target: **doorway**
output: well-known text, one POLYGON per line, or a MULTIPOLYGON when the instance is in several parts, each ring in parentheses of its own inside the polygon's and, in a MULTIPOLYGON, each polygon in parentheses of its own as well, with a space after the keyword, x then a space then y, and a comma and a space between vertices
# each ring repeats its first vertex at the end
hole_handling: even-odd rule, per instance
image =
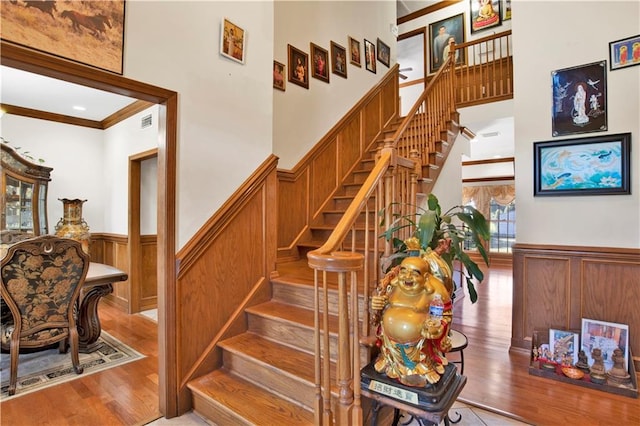
POLYGON ((129 157, 128 202, 129 207, 128 228, 128 249, 129 283, 130 287, 128 313, 132 314, 157 308, 157 218, 155 214, 157 210, 157 180, 154 175, 157 174, 157 165, 158 149, 152 149, 129 157))
POLYGON ((176 354, 171 349, 176 346, 175 325, 175 291, 176 275, 175 264, 176 226, 175 221, 176 189, 177 119, 177 93, 172 91, 129 79, 109 72, 87 67, 7 43, 2 41, 0 52, 0 62, 6 66, 106 91, 125 95, 134 98, 158 104, 159 108, 157 223, 158 233, 157 250, 158 308, 158 323, 159 405, 161 413, 167 417, 175 417, 178 411, 177 394, 176 354))
POLYGON ((399 86, 400 102, 400 115, 404 117, 415 103, 426 87, 427 68, 426 59, 426 26, 406 33, 399 34, 397 44, 397 61, 399 65, 399 74, 400 82, 399 86))

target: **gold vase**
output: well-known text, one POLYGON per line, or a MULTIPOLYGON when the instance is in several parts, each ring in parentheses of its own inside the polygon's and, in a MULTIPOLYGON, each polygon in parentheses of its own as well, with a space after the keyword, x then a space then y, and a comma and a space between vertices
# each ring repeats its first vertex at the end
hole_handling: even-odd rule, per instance
POLYGON ((63 216, 56 225, 55 229, 56 231, 55 235, 65 238, 69 238, 80 242, 83 250, 86 254, 90 254, 90 237, 89 226, 82 217, 82 204, 88 200, 72 199, 68 199, 64 198, 59 200, 63 203, 63 216))

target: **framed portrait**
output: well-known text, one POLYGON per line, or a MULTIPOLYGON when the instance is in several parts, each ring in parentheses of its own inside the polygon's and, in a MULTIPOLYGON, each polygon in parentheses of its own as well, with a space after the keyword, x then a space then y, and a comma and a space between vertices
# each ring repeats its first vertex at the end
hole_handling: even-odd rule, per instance
MULTIPOLYGON (((429 39, 431 43, 431 53, 429 63, 429 73, 435 73, 442 65, 445 59, 449 54, 449 43, 452 39, 456 45, 465 42, 465 33, 464 14, 459 14, 452 17, 448 18, 429 24, 429 39)), ((461 64, 466 63, 465 53, 464 49, 456 50, 456 64, 461 64)))
POLYGON ((349 36, 350 58, 350 63, 358 67, 361 67, 361 50, 359 41, 349 36))
POLYGON ((331 64, 332 72, 342 77, 347 78, 347 71, 346 50, 344 47, 332 41, 331 42, 331 64))
POLYGON ((109 1, 75 2, 62 8, 61 2, 47 1, 30 1, 26 2, 0 1, 0 36, 4 41, 118 74, 123 74, 123 59, 125 4, 124 0, 109 1))
POLYGON ((221 56, 225 57, 234 61, 244 64, 245 60, 245 47, 247 35, 245 30, 225 18, 224 18, 221 26, 220 51, 221 56))
POLYGON ((552 78, 553 105, 552 112, 552 136, 557 136, 602 131, 607 131, 607 103, 606 80, 606 60, 593 63, 554 71, 550 74, 552 78))
POLYGON ((547 141, 534 143, 534 196, 585 195, 622 195, 631 193, 630 182, 630 163, 631 133, 618 134, 577 139, 547 141))
POLYGON ((390 65, 390 47, 386 44, 380 39, 378 37, 377 42, 377 58, 381 63, 387 67, 391 66, 390 65))
POLYGON ((309 61, 308 54, 300 50, 289 44, 288 45, 288 81, 292 83, 308 89, 309 87, 309 75, 308 77, 309 61))
POLYGON ((376 73, 376 58, 375 45, 371 42, 366 39, 364 41, 365 64, 365 68, 369 71, 376 73))
POLYGON ((472 34, 479 31, 495 27, 501 25, 502 19, 501 4, 503 0, 470 0, 470 25, 472 34))
POLYGON ((551 356, 551 360, 558 364, 572 366, 578 362, 579 342, 579 333, 556 329, 549 329, 549 349, 551 356))
POLYGON ((592 366, 594 361, 593 354, 593 349, 600 349, 606 371, 610 370, 613 366, 614 362, 614 351, 619 348, 625 361, 625 371, 629 371, 629 334, 628 325, 582 318, 581 337, 581 344, 580 348, 587 356, 589 366, 592 366))
POLYGON ((285 91, 285 77, 286 73, 285 72, 286 68, 284 64, 274 60, 273 77, 273 87, 278 90, 285 91))
POLYGON ((511 19, 511 0, 501 0, 502 2, 502 21, 506 21, 511 19))
POLYGON ((629 67, 631 66, 640 65, 640 35, 636 35, 631 37, 615 41, 609 43, 609 58, 611 71, 629 67))
POLYGON ((329 56, 327 50, 313 43, 310 43, 312 77, 316 78, 329 84, 329 56))

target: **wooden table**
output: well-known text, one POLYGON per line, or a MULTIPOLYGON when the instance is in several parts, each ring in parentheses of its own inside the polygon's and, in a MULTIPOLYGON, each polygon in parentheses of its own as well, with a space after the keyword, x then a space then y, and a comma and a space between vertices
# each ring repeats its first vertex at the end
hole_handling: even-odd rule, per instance
POLYGON ((101 297, 112 293, 113 289, 113 283, 128 280, 128 274, 112 266, 91 261, 79 300, 79 307, 77 324, 77 328, 79 336, 79 351, 83 353, 88 353, 97 350, 101 345, 97 342, 101 332, 101 327, 98 312, 98 305, 101 297))

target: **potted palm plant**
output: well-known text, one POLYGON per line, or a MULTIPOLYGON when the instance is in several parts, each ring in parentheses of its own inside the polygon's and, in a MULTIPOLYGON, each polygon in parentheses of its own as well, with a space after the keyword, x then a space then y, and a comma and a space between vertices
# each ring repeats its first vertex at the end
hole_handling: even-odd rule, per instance
POLYGON ((433 194, 429 194, 427 202, 427 208, 417 207, 417 215, 394 215, 393 221, 383 234, 384 238, 392 243, 394 254, 388 259, 390 267, 400 262, 402 258, 411 255, 419 255, 434 258, 438 264, 446 263, 451 276, 454 260, 460 261, 464 268, 462 272, 465 278, 471 302, 475 303, 478 297, 474 280, 480 283, 484 278, 484 274, 478 265, 464 250, 464 241, 470 238, 475 244, 486 265, 490 265, 484 242, 489 240, 489 224, 484 215, 472 206, 455 205, 443 213, 437 197, 433 194), (396 236, 400 230, 406 228, 413 230, 411 238, 402 240, 396 236))

